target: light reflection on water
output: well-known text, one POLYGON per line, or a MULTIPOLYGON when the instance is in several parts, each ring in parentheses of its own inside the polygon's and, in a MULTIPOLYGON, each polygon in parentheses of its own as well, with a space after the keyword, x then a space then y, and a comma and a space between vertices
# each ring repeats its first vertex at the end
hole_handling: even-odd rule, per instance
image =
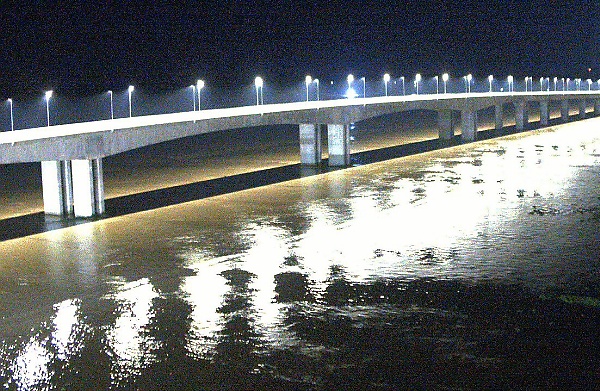
POLYGON ((51 302, 51 315, 21 311, 22 325, 7 312, 2 321, 12 326, 2 335, 0 377, 8 389, 56 388, 78 384, 76 367, 105 380, 99 385, 119 387, 165 384, 165 388, 176 388, 177 379, 192 379, 209 384, 237 384, 241 378, 263 376, 286 384, 285 364, 277 370, 277 356, 298 352, 306 361, 305 384, 320 385, 312 359, 327 357, 335 352, 335 337, 302 329, 304 323, 319 325, 342 320, 360 328, 418 315, 454 318, 446 309, 420 310, 415 306, 403 313, 389 302, 413 281, 456 281, 467 284, 490 281, 525 286, 543 293, 555 289, 576 291, 597 281, 599 199, 597 180, 600 169, 600 138, 589 133, 598 120, 571 124, 552 132, 493 140, 288 182, 282 184, 103 221, 2 243, 2 301, 10 302, 12 293, 33 307, 51 302), (26 242, 29 254, 25 269, 10 260, 26 242), (19 286, 10 285, 11 276, 28 279, 35 284, 19 286), (108 364, 89 369, 95 358, 108 364), (36 290, 47 283, 54 289, 36 290))

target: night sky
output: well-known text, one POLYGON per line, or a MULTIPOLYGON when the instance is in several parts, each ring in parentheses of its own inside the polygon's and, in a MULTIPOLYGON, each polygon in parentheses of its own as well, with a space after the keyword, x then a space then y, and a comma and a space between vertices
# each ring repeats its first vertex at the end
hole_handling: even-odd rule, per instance
POLYGON ((202 78, 214 88, 224 90, 251 83, 258 73, 274 84, 289 86, 302 81, 306 73, 322 79, 342 80, 349 72, 375 80, 387 71, 394 76, 421 74, 431 76, 445 72, 455 75, 470 73, 482 78, 489 74, 499 75, 600 78, 600 0, 565 0, 558 2, 533 0, 441 1, 259 1, 114 1, 31 1, 1 2, 0 95, 3 99, 38 95, 48 88, 65 95, 91 95, 110 89, 123 90, 131 83, 153 92, 181 88, 202 78))

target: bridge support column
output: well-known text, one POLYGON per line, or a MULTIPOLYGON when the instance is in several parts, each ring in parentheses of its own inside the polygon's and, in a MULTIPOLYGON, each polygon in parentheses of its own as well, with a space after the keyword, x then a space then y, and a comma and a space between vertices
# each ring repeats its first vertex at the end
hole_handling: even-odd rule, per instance
POLYGON ((439 138, 443 140, 451 140, 454 136, 454 132, 452 120, 452 110, 439 110, 438 113, 438 126, 439 138))
POLYGON ((540 101, 540 125, 543 126, 548 126, 549 120, 549 118, 548 101, 540 101))
POLYGON ((322 160, 321 129, 320 125, 310 124, 300 124, 299 127, 300 151, 301 159, 301 164, 306 165, 319 165, 322 160))
POLYGON ((86 160, 58 161, 42 161, 42 179, 44 206, 45 214, 63 216, 74 215, 78 217, 90 217, 104 213, 104 191, 101 159, 96 159, 86 160))
POLYGON ((41 161, 42 185, 43 191, 44 213, 51 215, 66 216, 73 213, 73 190, 71 170, 71 161, 41 161))
POLYGON ((104 193, 102 159, 94 159, 88 160, 71 160, 73 180, 73 191, 74 211, 75 217, 89 217, 102 214, 104 213, 104 193))
POLYGON ((563 122, 567 122, 569 118, 569 101, 566 99, 562 100, 561 101, 561 119, 563 122))
POLYGON ((515 103, 515 126, 518 131, 522 131, 528 122, 527 103, 524 101, 519 101, 515 103))
POLYGON ((600 115, 600 100, 595 100, 594 103, 594 113, 596 116, 600 115))
POLYGON ((329 166, 346 166, 350 164, 350 150, 349 129, 349 125, 339 124, 327 124, 328 138, 329 166))
POLYGON ((465 109, 461 111, 462 139, 465 141, 473 141, 476 139, 477 123, 477 112, 472 109, 465 109))
POLYGON ((579 102, 579 117, 580 119, 584 119, 586 117, 586 113, 587 103, 585 99, 581 99, 579 102))
POLYGON ((500 103, 495 105, 495 129, 500 131, 503 127, 503 105, 504 104, 500 103))

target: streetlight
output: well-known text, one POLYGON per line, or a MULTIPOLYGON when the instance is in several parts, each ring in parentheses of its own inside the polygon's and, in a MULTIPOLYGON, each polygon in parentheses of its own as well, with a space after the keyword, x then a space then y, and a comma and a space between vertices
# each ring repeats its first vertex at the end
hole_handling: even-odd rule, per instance
POLYGON ((549 92, 550 90, 550 78, 548 77, 546 77, 547 89, 546 91, 549 92))
POLYGON ((557 84, 558 78, 556 77, 555 76, 553 80, 554 84, 554 90, 556 93, 557 89, 557 84))
POLYGON ((419 93, 419 82, 420 82, 422 78, 420 74, 417 73, 415 77, 416 94, 417 96, 419 93))
POLYGON ((437 74, 435 77, 434 75, 434 77, 436 81, 436 94, 439 94, 439 78, 437 74))
POLYGON ((47 115, 47 126, 50 126, 49 106, 49 101, 52 96, 53 92, 54 91, 50 90, 45 92, 46 107, 47 115))
MULTIPOLYGON (((525 78, 525 92, 529 91, 528 90, 528 82, 529 78, 527 75, 525 78)), ((533 90, 533 87, 532 88, 533 90)))
POLYGON ((507 78, 509 90, 509 92, 513 92, 513 85, 514 79, 512 75, 509 75, 507 78))
POLYGON ((317 79, 314 79, 314 83, 316 84, 317 100, 318 101, 320 100, 319 91, 319 79, 315 78, 317 79))
POLYGON ((543 82, 544 78, 542 77, 540 77, 540 92, 544 91, 543 90, 543 82))
POLYGON ((570 78, 567 78, 566 81, 566 88, 567 92, 569 90, 569 86, 570 78))
POLYGON ((366 81, 365 77, 362 77, 361 79, 363 83, 363 98, 366 98, 366 81))
POLYGON ((196 84, 196 89, 198 96, 198 111, 202 110, 201 109, 201 91, 204 87, 205 86, 205 82, 203 80, 199 79, 196 84))
POLYGON ((129 85, 128 90, 129 108, 129 116, 131 119, 132 115, 132 92, 134 91, 134 87, 133 85, 129 85))
POLYGON ((13 101, 11 98, 7 98, 9 99, 7 100, 10 106, 10 113, 11 127, 11 131, 14 131, 14 127, 13 112, 13 101))
POLYGON ((447 92, 446 86, 449 79, 449 77, 448 73, 444 73, 442 76, 442 78, 444 85, 444 94, 448 93, 447 92))
POLYGON ((112 90, 108 90, 107 92, 109 96, 110 100, 110 106, 111 120, 114 119, 113 99, 113 94, 112 90))
POLYGON ((195 105, 196 97, 196 87, 193 83, 190 87, 192 89, 193 105, 193 109, 192 111, 196 112, 196 103, 195 105))
POLYGON ((258 75, 255 79, 255 84, 257 99, 257 105, 262 104, 263 102, 263 91, 262 93, 263 85, 264 83, 262 78, 259 76, 258 75), (260 101, 259 98, 259 89, 260 91, 260 101))
POLYGON ((305 78, 306 92, 306 100, 308 103, 309 99, 309 86, 312 82, 313 81, 311 76, 309 75, 308 74, 305 78))
POLYGON ((489 92, 491 93, 494 91, 492 91, 493 75, 489 75, 488 77, 489 85, 489 92))
POLYGON ((401 79, 402 83, 403 96, 407 95, 405 93, 405 77, 403 76, 399 79, 401 79))
POLYGON ((354 76, 351 74, 350 73, 347 77, 348 88, 352 88, 352 84, 354 81, 354 76))
POLYGON ((561 78, 562 86, 563 93, 565 90, 565 78, 563 78, 565 77, 561 78))
POLYGON ((389 73, 385 73, 383 77, 385 88, 385 95, 387 98, 388 94, 388 84, 390 80, 391 77, 390 77, 389 73))
POLYGON ((588 87, 588 91, 591 91, 591 87, 592 81, 591 79, 587 79, 588 87))
POLYGON ((463 77, 465 81, 465 87, 466 93, 470 93, 470 86, 472 78, 472 76, 473 75, 469 74, 463 77))
POLYGON ((576 87, 577 91, 580 91, 581 84, 581 80, 582 79, 578 78, 574 80, 576 81, 576 87))

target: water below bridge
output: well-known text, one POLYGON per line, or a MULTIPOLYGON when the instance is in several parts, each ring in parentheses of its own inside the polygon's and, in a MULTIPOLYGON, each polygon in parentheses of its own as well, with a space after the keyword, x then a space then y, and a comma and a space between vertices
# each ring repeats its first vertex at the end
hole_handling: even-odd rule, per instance
MULTIPOLYGON (((135 213, 115 213, 115 217, 0 242, 0 382, 6 389, 299 389, 592 389, 600 382, 600 294, 598 269, 600 260, 600 143, 598 118, 360 166, 135 213)), ((201 138, 187 140, 183 149, 167 144, 107 159, 105 167, 107 196, 115 198, 232 175, 298 163, 296 133, 280 128, 210 136, 211 147, 201 138), (239 138, 236 148, 227 150, 232 134, 239 138)), ((353 131, 355 151, 436 138, 433 118, 411 114, 362 123, 353 131)), ((22 217, 42 210, 36 165, 19 165, 2 169, 18 174, 18 181, 3 179, 0 219, 20 223, 22 217)))

